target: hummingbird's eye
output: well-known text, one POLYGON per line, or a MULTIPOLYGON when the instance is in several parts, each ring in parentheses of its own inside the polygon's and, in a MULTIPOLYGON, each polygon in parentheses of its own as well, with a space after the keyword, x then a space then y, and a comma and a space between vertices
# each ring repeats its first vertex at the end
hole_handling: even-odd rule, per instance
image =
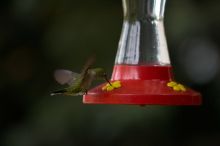
POLYGON ((103 76, 106 77, 107 77, 107 75, 104 71, 103 76))

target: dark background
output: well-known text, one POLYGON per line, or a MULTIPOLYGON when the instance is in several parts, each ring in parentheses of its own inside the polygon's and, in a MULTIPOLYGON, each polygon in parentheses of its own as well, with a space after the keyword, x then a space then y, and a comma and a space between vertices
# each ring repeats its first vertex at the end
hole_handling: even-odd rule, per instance
POLYGON ((58 68, 66 68, 78 72, 91 54, 96 54, 96 66, 104 67, 110 76, 114 61, 123 20, 121 0, 85 0, 81 1, 71 0, 0 0, 0 7, 0 132, 0 146, 81 146, 92 145, 101 146, 105 145, 124 146, 144 145, 149 146, 174 145, 183 146, 220 146, 220 58, 220 1, 196 0, 168 0, 166 7, 165 20, 165 26, 171 61, 173 66, 176 80, 189 86, 202 93, 203 97, 203 105, 198 107, 164 106, 147 106, 143 107, 122 105, 82 105, 82 97, 49 96, 50 92, 60 87, 53 79, 53 71, 58 68))

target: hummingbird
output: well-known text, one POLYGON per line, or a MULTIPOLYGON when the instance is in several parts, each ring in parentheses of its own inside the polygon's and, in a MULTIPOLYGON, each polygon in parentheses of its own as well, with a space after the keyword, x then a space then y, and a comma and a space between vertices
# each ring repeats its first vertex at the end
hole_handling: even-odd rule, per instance
POLYGON ((54 76, 55 80, 60 84, 62 85, 66 84, 69 86, 65 88, 60 90, 55 91, 50 94, 51 96, 58 95, 75 96, 87 94, 87 92, 92 83, 95 79, 103 79, 109 83, 111 85, 107 77, 107 75, 104 69, 102 68, 91 68, 92 65, 94 61, 94 58, 90 58, 84 66, 81 72, 82 73, 76 73, 69 70, 62 69, 56 70, 55 69, 54 76))

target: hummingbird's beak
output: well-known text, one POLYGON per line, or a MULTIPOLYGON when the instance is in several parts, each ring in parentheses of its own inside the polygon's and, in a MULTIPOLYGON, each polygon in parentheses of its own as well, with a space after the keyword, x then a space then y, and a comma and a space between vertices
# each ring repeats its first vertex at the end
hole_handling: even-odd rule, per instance
POLYGON ((105 73, 104 77, 106 81, 110 84, 111 87, 112 85, 108 79, 106 74, 105 73))

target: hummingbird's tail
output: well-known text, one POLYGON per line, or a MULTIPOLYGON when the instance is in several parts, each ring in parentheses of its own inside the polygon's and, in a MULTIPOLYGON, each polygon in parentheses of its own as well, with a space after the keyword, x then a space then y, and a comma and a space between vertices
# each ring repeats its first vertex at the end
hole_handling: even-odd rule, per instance
POLYGON ((50 94, 52 96, 64 94, 66 91, 65 89, 63 89, 55 91, 50 94))

